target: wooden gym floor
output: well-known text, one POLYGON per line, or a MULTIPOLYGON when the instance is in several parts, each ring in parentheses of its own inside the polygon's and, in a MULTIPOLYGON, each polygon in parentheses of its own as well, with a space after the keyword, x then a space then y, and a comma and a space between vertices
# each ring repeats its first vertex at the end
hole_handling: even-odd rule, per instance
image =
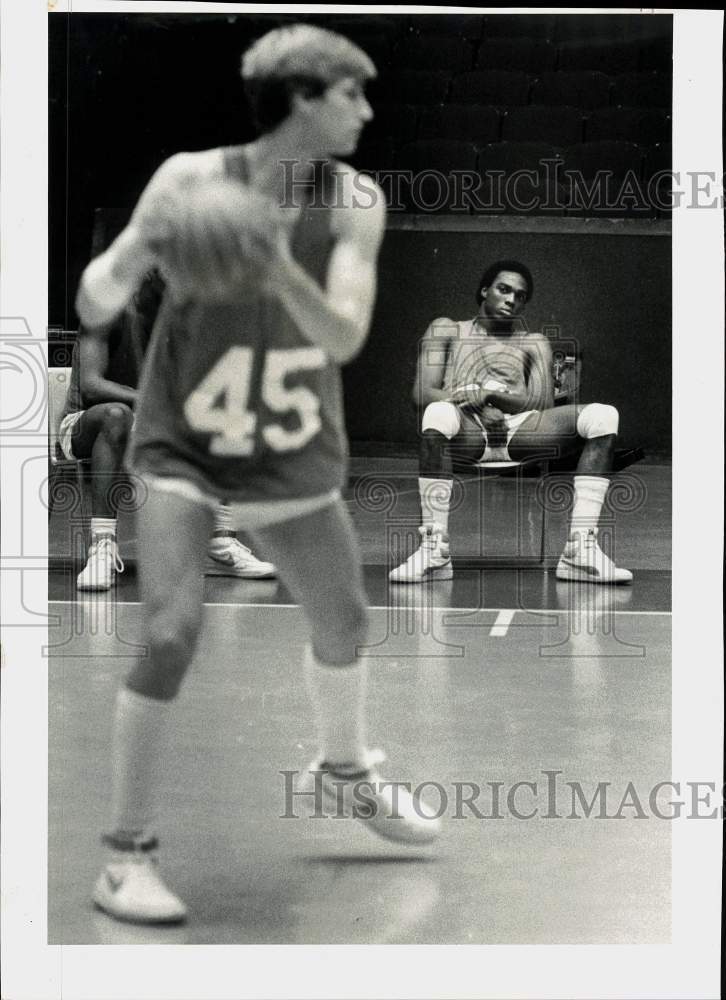
MULTIPOLYGON (((571 587, 540 570, 461 571, 453 581, 426 587, 388 588, 382 515, 350 492, 351 505, 363 545, 371 610, 369 707, 370 743, 387 751, 386 777, 440 785, 429 787, 428 801, 445 805, 443 838, 425 850, 402 849, 377 840, 352 821, 285 817, 284 770, 301 771, 316 752, 298 665, 306 635, 300 612, 277 583, 208 579, 204 633, 178 707, 159 805, 163 872, 191 909, 185 927, 152 929, 121 924, 93 910, 88 894, 103 858, 97 835, 104 826, 109 782, 108 741, 114 693, 137 652, 141 618, 133 571, 122 575, 115 594, 77 597, 69 567, 50 574, 49 689, 49 943, 168 943, 666 943, 670 937, 670 828, 649 806, 650 788, 670 776, 671 704, 669 584, 670 468, 635 467, 647 490, 647 506, 618 516, 617 559, 636 573, 632 588, 571 587), (576 784, 589 803, 601 782, 607 818, 571 818, 576 784), (479 788, 479 818, 454 801, 464 782, 479 788), (632 797, 622 805, 632 788, 648 818, 637 819, 632 797), (501 808, 495 809, 493 787, 500 787, 501 808)), ((481 498, 467 499, 452 517, 452 538, 457 554, 480 539, 471 525, 481 498)), ((399 481, 404 513, 389 518, 395 529, 415 522, 415 501, 399 481)), ((68 526, 53 517, 50 552, 67 557, 68 526)), ((551 517, 547 553, 557 552, 562 524, 551 517)), ((497 484, 506 497, 494 517, 507 515, 509 484, 497 484)), ((133 530, 126 525, 125 554, 133 556, 133 530)))

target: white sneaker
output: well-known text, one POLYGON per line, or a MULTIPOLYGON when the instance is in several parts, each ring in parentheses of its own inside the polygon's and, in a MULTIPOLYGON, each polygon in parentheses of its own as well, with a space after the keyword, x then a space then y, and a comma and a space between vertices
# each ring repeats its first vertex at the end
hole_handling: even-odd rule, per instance
POLYGON ((208 548, 208 563, 205 573, 209 575, 232 576, 244 579, 261 579, 275 577, 277 573, 276 567, 271 563, 262 561, 256 558, 249 548, 243 545, 234 537, 224 537, 222 545, 216 544, 208 548))
POLYGON ((124 572, 124 564, 120 557, 116 540, 112 535, 101 535, 96 538, 90 546, 86 565, 77 578, 77 589, 89 591, 107 591, 114 585, 116 573, 124 572))
POLYGON ((597 584, 630 584, 634 576, 629 570, 616 567, 612 560, 602 551, 598 544, 596 531, 591 529, 585 534, 575 532, 568 540, 556 568, 556 578, 562 580, 585 582, 597 584))
POLYGON ((95 905, 117 919, 141 923, 179 923, 187 917, 187 909, 184 903, 166 886, 158 872, 158 860, 154 854, 146 851, 131 850, 127 851, 113 851, 114 859, 107 864, 96 882, 92 896, 95 905))
POLYGON ((426 804, 404 787, 402 783, 385 781, 375 767, 386 758, 379 749, 368 752, 364 769, 352 774, 335 772, 323 761, 315 760, 308 769, 306 782, 315 793, 316 810, 321 804, 324 815, 343 816, 360 820, 371 831, 389 840, 412 844, 424 844, 433 841, 441 831, 441 821, 426 804))
POLYGON ((447 580, 453 578, 453 568, 450 556, 448 535, 428 525, 423 525, 418 529, 422 539, 421 545, 406 561, 389 573, 389 581, 396 583, 418 583, 430 579, 447 580))

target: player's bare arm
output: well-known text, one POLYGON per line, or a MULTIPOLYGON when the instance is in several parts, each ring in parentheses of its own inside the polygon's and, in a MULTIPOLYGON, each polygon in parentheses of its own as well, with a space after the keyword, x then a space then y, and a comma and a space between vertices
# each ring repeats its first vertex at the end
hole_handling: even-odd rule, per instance
POLYGON ((346 196, 342 205, 333 211, 335 245, 330 256, 325 290, 321 289, 292 256, 286 242, 279 240, 276 258, 267 272, 267 291, 283 304, 305 337, 324 350, 331 359, 341 364, 352 360, 361 349, 368 334, 376 293, 376 262, 385 227, 385 198, 373 181, 359 176, 358 181, 359 191, 368 188, 370 199, 353 201, 346 196))
POLYGON ((528 398, 526 409, 542 410, 551 409, 554 405, 553 357, 551 345, 547 337, 540 333, 535 333, 528 336, 523 344, 530 360, 530 366, 527 380, 528 398))
POLYGON ((104 252, 89 263, 82 276, 76 302, 76 309, 83 325, 91 331, 111 323, 123 310, 137 290, 148 271, 157 263, 158 249, 154 240, 155 234, 161 237, 162 217, 161 208, 166 192, 179 181, 195 154, 176 154, 164 162, 152 177, 141 197, 127 226, 104 252))
POLYGON ((455 321, 445 317, 441 317, 434 320, 427 329, 421 342, 412 396, 414 403, 422 408, 433 402, 451 400, 451 393, 443 389, 448 352, 457 335, 458 327, 455 321))
POLYGON ((83 397, 87 405, 111 402, 121 402, 131 407, 135 405, 137 394, 136 390, 128 386, 120 384, 105 377, 109 362, 108 340, 111 328, 108 324, 91 329, 81 328, 79 339, 80 384, 83 397))

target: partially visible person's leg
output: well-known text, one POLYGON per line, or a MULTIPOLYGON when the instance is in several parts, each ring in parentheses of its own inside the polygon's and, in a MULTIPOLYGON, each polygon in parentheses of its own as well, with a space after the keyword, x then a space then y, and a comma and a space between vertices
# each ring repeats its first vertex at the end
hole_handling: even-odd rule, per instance
POLYGON ((453 574, 449 549, 449 514, 453 478, 451 465, 454 454, 460 462, 475 462, 482 455, 486 442, 480 426, 451 402, 429 403, 424 411, 419 446, 419 496, 421 503, 421 546, 404 562, 391 571, 389 578, 392 583, 419 583, 430 579, 449 580, 453 574))
POLYGON ((258 559, 249 548, 239 541, 232 525, 230 507, 220 503, 215 512, 213 534, 209 541, 208 552, 209 557, 205 571, 207 575, 231 576, 243 579, 267 579, 276 577, 276 568, 272 563, 258 559))
POLYGON ((557 578, 598 583, 628 583, 632 581, 632 572, 616 566, 602 551, 597 544, 598 523, 608 488, 619 422, 618 411, 613 407, 602 403, 564 406, 532 414, 514 434, 509 444, 509 453, 513 460, 520 461, 555 448, 560 455, 580 450, 574 481, 575 498, 570 523, 569 536, 556 570, 557 578))
POLYGON ((319 755, 310 770, 322 783, 322 790, 334 807, 336 802, 336 783, 341 783, 347 808, 380 835, 405 842, 427 842, 435 837, 440 826, 423 805, 417 807, 404 789, 398 789, 397 803, 374 768, 380 760, 367 748, 365 716, 366 662, 357 653, 367 632, 367 602, 362 579, 361 560, 353 525, 341 500, 315 512, 253 532, 276 562, 281 576, 296 601, 302 606, 311 627, 311 642, 304 655, 304 673, 318 731, 319 755), (356 787, 365 785, 375 801, 373 807, 355 814, 353 797, 356 787))
POLYGON ((117 695, 112 736, 112 806, 110 830, 103 839, 112 851, 109 863, 97 882, 93 897, 96 904, 116 917, 143 922, 163 922, 184 919, 186 910, 182 902, 166 888, 155 868, 154 808, 158 797, 158 781, 174 700, 193 656, 202 621, 204 558, 213 518, 212 506, 152 487, 139 514, 139 569, 144 623, 142 641, 147 642, 146 656, 139 660, 117 695))
POLYGON ((117 515, 114 490, 122 470, 124 454, 133 422, 133 411, 123 403, 96 404, 84 411, 75 426, 71 441, 73 456, 78 459, 91 459, 92 497, 91 542, 86 565, 77 578, 77 587, 82 590, 109 590, 114 581, 116 573, 124 570, 116 545, 117 515))

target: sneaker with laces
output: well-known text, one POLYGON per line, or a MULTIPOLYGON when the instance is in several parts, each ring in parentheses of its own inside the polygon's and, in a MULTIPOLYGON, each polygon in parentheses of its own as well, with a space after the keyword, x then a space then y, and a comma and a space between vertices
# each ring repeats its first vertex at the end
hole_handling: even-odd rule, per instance
POLYGON ((368 752, 362 768, 354 771, 335 770, 324 761, 316 760, 308 768, 305 784, 315 794, 316 810, 319 802, 326 815, 342 816, 360 820, 369 830, 386 839, 407 844, 425 844, 434 840, 440 833, 441 821, 427 805, 412 795, 406 783, 389 781, 381 777, 377 767, 386 757, 379 749, 368 752))
POLYGON ((421 546, 406 561, 389 573, 389 581, 396 583, 417 583, 432 579, 447 580, 453 578, 453 568, 450 556, 448 534, 427 525, 423 525, 418 529, 421 536, 421 546))
POLYGON ((94 887, 92 897, 95 906, 117 919, 139 923, 178 923, 186 919, 187 907, 165 884, 158 871, 158 859, 153 851, 146 848, 130 848, 126 850, 113 850, 111 859, 105 866, 94 887))
POLYGON ((124 564, 120 557, 117 543, 115 537, 108 535, 102 535, 94 538, 88 552, 87 563, 77 578, 77 589, 88 591, 106 591, 110 589, 115 581, 116 574, 124 571, 124 564))
POLYGON ((634 575, 628 570, 620 568, 603 552, 597 541, 597 532, 591 529, 586 533, 574 532, 568 540, 556 568, 556 579, 564 580, 597 584, 631 584, 634 575))
POLYGON ((243 579, 261 579, 272 578, 277 575, 276 567, 271 563, 257 559, 248 547, 243 545, 234 537, 222 537, 214 540, 214 544, 210 545, 208 549, 208 563, 205 572, 208 575, 231 576, 243 579))

